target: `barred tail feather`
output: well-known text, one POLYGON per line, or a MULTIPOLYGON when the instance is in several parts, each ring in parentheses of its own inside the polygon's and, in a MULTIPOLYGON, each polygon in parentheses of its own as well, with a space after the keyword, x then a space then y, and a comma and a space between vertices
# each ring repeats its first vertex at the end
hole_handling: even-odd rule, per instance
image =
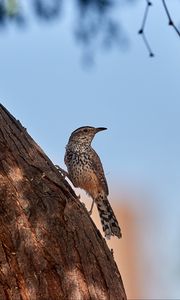
POLYGON ((100 196, 96 199, 95 200, 99 214, 101 221, 103 230, 107 239, 109 239, 114 235, 120 238, 122 237, 121 230, 119 226, 118 222, 113 211, 109 202, 107 198, 107 196, 103 195, 105 196, 100 196))

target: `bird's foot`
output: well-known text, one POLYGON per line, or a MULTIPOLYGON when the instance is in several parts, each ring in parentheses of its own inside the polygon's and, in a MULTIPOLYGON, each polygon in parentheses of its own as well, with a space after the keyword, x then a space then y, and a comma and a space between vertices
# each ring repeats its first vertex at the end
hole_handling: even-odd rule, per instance
POLYGON ((88 212, 91 217, 92 214, 92 210, 91 208, 88 212))
POLYGON ((90 211, 89 210, 89 215, 93 214, 92 213, 95 201, 94 199, 93 199, 90 211))
POLYGON ((80 197, 80 193, 77 197, 78 200, 80 200, 81 196, 80 197))

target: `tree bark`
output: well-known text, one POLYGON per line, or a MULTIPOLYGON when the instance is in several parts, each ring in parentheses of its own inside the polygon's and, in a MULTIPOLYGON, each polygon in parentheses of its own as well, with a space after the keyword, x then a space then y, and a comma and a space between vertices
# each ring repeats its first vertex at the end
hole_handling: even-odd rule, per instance
POLYGON ((29 135, 26 129, 0 104, 0 300, 46 300, 66 299, 77 300, 100 299, 125 300, 126 297, 121 277, 112 255, 105 241, 91 219, 86 209, 67 182, 58 171, 51 161, 29 135))

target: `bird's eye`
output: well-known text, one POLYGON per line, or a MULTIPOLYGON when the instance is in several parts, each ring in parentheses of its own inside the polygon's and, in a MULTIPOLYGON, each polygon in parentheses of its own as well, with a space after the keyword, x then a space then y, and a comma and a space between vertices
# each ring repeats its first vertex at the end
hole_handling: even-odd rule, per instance
POLYGON ((86 129, 82 130, 86 133, 89 131, 86 129))

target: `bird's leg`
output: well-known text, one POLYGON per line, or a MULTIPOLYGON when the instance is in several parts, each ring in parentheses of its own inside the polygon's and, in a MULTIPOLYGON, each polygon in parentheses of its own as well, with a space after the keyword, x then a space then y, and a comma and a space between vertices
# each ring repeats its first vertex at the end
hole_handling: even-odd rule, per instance
POLYGON ((89 210, 89 215, 93 214, 92 213, 95 201, 94 199, 93 199, 90 211, 89 210))
MULTIPOLYGON (((69 176, 68 172, 63 169, 58 165, 55 165, 55 166, 60 173, 64 178, 66 177, 72 182, 69 176)), ((79 200, 81 198, 79 194, 77 197, 79 200)))
MULTIPOLYGON (((60 173, 63 177, 63 178, 67 177, 71 182, 73 185, 73 183, 70 177, 68 172, 63 169, 58 165, 55 165, 55 166, 60 173)), ((80 195, 79 194, 78 199, 80 199, 80 195)))
POLYGON ((66 176, 69 180, 69 176, 68 172, 63 169, 58 165, 55 165, 55 166, 57 169, 65 179, 66 176))

